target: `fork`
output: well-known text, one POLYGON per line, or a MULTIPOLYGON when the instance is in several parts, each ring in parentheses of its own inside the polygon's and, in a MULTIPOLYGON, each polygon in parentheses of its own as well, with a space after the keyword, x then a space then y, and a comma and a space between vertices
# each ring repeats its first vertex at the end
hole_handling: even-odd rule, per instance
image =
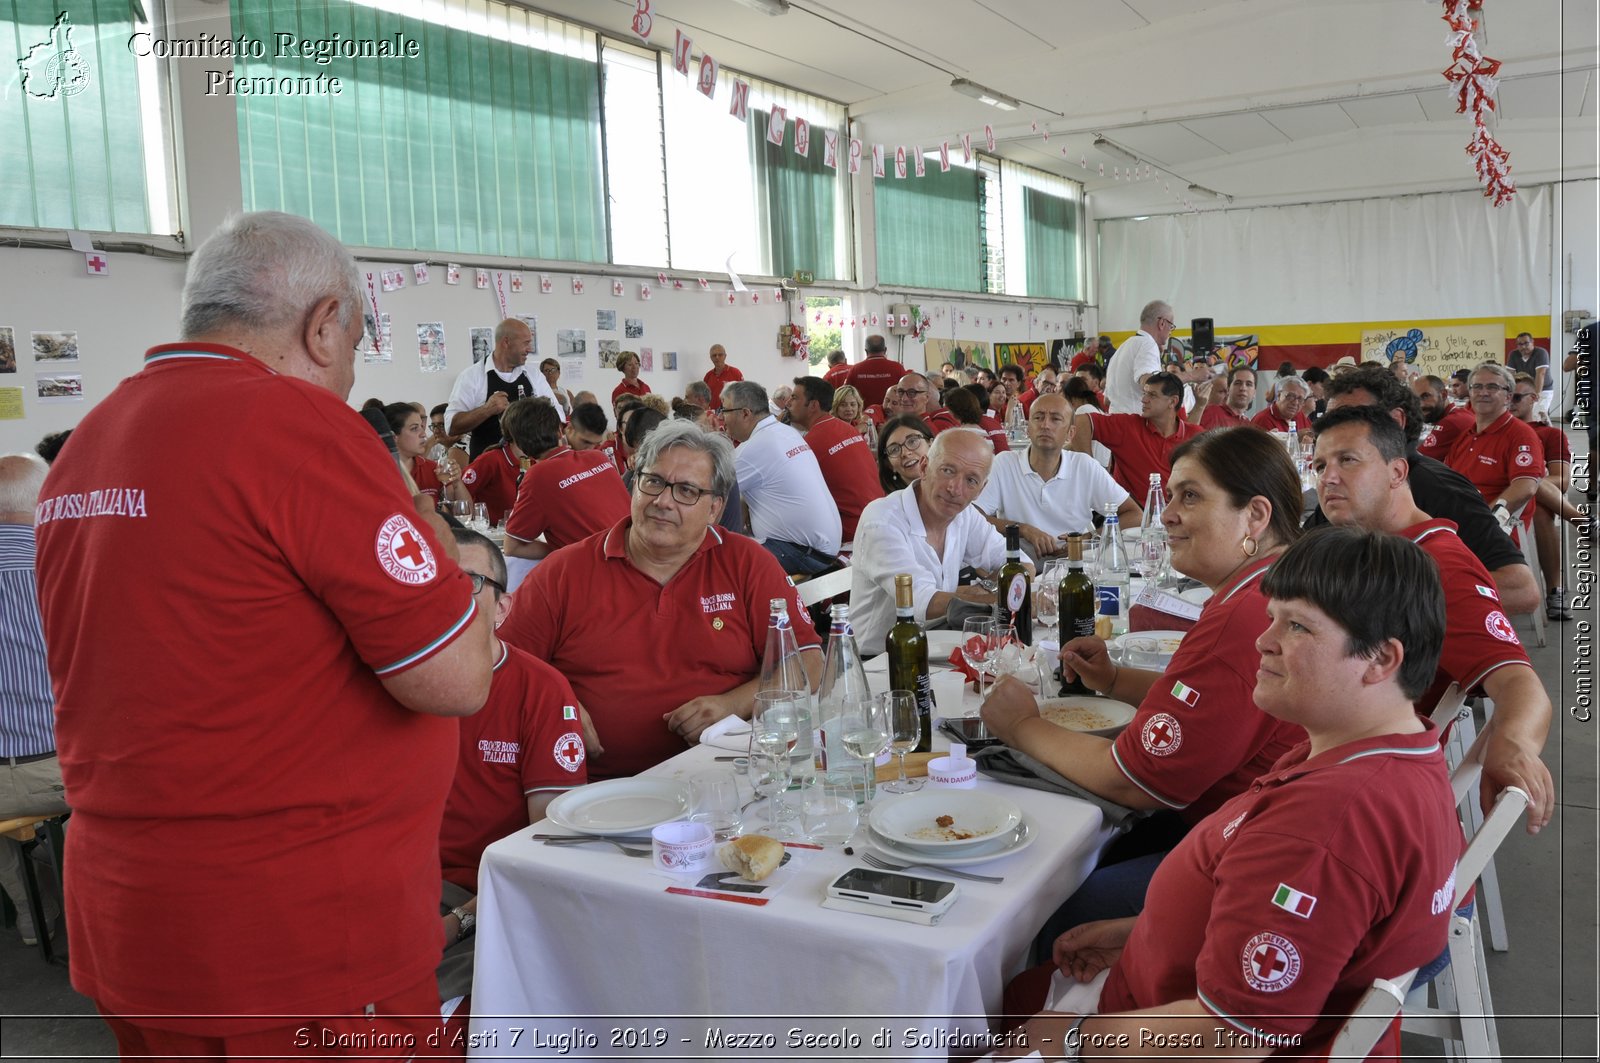
POLYGON ((861 852, 859 857, 870 866, 881 870, 892 871, 904 871, 913 868, 920 868, 962 879, 995 884, 1003 883, 1003 876, 986 876, 937 865, 912 863, 908 864, 891 863, 870 852, 861 852))
POLYGON ((632 857, 652 857, 652 849, 641 849, 627 846, 610 838, 604 837, 575 837, 570 841, 555 839, 546 839, 543 844, 561 847, 594 842, 603 842, 613 846, 627 856, 632 857))

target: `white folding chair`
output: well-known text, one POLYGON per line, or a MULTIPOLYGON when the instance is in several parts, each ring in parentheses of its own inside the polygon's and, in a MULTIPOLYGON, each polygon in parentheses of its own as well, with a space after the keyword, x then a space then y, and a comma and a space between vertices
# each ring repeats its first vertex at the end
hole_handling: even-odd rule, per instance
POLYGON ((852 570, 847 566, 843 568, 811 577, 795 585, 802 603, 808 609, 820 602, 850 592, 852 580, 852 570))
POLYGON ((1549 588, 1544 584, 1536 540, 1531 527, 1522 526, 1515 529, 1519 532, 1516 537, 1525 561, 1533 574, 1538 591, 1539 601, 1531 615, 1536 645, 1543 648, 1547 644, 1546 631, 1545 601, 1549 588))
MULTIPOLYGON (((1458 684, 1452 683, 1442 695, 1430 718, 1442 732, 1449 726, 1449 733, 1443 740, 1447 764, 1454 773, 1467 758, 1477 736, 1472 708, 1465 700, 1458 684)), ((1503 952, 1509 949, 1509 938, 1496 869, 1492 857, 1481 872, 1478 899, 1480 909, 1488 926, 1489 945, 1494 951, 1503 952)), ((1472 837, 1482 828, 1485 818, 1475 794, 1472 800, 1458 802, 1465 836, 1472 837)), ((1493 702, 1484 697, 1486 727, 1493 714, 1493 702)))
MULTIPOLYGON (((1452 915, 1447 946, 1450 964, 1426 987, 1414 988, 1404 1004, 1403 1031, 1443 1039, 1449 1057, 1472 1062, 1498 1060, 1500 1053, 1482 941, 1478 933, 1476 911, 1470 916, 1452 915)), ((1470 888, 1490 864, 1494 854, 1522 816, 1530 797, 1519 788, 1510 787, 1500 793, 1481 826, 1474 832, 1457 866, 1453 908, 1459 908, 1470 888)), ((1452 773, 1452 789, 1457 802, 1477 805, 1477 784, 1482 772, 1480 742, 1474 742, 1460 765, 1452 773)))

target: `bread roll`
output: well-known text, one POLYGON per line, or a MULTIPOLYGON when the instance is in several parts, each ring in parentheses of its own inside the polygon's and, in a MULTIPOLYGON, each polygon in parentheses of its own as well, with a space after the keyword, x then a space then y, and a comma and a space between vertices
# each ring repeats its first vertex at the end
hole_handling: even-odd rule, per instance
POLYGON ((778 867, 784 856, 783 846, 777 840, 761 835, 746 835, 733 839, 719 850, 719 861, 728 869, 736 872, 746 881, 760 881, 766 878, 778 867))

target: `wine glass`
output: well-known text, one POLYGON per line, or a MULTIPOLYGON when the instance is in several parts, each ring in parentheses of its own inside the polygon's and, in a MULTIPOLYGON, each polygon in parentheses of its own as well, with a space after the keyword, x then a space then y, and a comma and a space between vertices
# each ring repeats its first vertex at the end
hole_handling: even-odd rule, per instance
POLYGON ((983 694, 983 677, 989 665, 994 659, 999 649, 996 640, 996 621, 991 617, 972 617, 963 621, 963 639, 961 649, 962 655, 967 664, 977 672, 980 702, 983 694))
POLYGON ((882 790, 891 793, 908 793, 922 789, 923 779, 909 779, 906 774, 905 759, 907 754, 915 749, 921 738, 921 720, 915 696, 912 692, 903 690, 891 690, 884 695, 891 748, 898 758, 898 778, 883 785, 882 790))
POLYGON ((1033 616, 1036 624, 1049 628, 1054 628, 1058 625, 1059 611, 1059 603, 1058 599, 1059 583, 1065 572, 1059 561, 1052 561, 1045 565, 1039 577, 1034 584, 1033 616))
POLYGON ((862 785, 859 802, 864 809, 870 799, 876 769, 875 760, 890 748, 890 738, 884 694, 863 693, 846 697, 839 723, 841 742, 846 752, 862 761, 862 785))
POLYGON ((793 779, 792 751, 796 747, 801 721, 800 699, 805 696, 794 691, 771 690, 757 692, 751 719, 750 759, 749 770, 756 794, 768 800, 767 819, 771 833, 779 837, 788 836, 790 829, 786 822, 795 819, 795 813, 782 799, 793 779))
POLYGON ((470 515, 471 501, 464 499, 450 499, 450 508, 452 516, 465 525, 470 515))

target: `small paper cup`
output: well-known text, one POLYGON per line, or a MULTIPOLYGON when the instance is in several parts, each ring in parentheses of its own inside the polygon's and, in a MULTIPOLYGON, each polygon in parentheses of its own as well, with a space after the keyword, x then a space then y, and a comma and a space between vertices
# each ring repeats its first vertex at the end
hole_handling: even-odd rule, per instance
POLYGON ((971 789, 975 787, 977 776, 976 762, 968 757, 956 758, 946 756, 931 759, 927 765, 927 774, 930 781, 936 787, 971 789))
POLYGON ((659 870, 675 873, 694 873, 709 865, 714 849, 713 831, 706 823, 677 821, 659 825, 652 830, 652 849, 654 866, 659 870))
POLYGON ((939 715, 946 719, 957 718, 966 714, 964 705, 966 680, 965 675, 957 670, 934 672, 930 677, 930 684, 939 715))

